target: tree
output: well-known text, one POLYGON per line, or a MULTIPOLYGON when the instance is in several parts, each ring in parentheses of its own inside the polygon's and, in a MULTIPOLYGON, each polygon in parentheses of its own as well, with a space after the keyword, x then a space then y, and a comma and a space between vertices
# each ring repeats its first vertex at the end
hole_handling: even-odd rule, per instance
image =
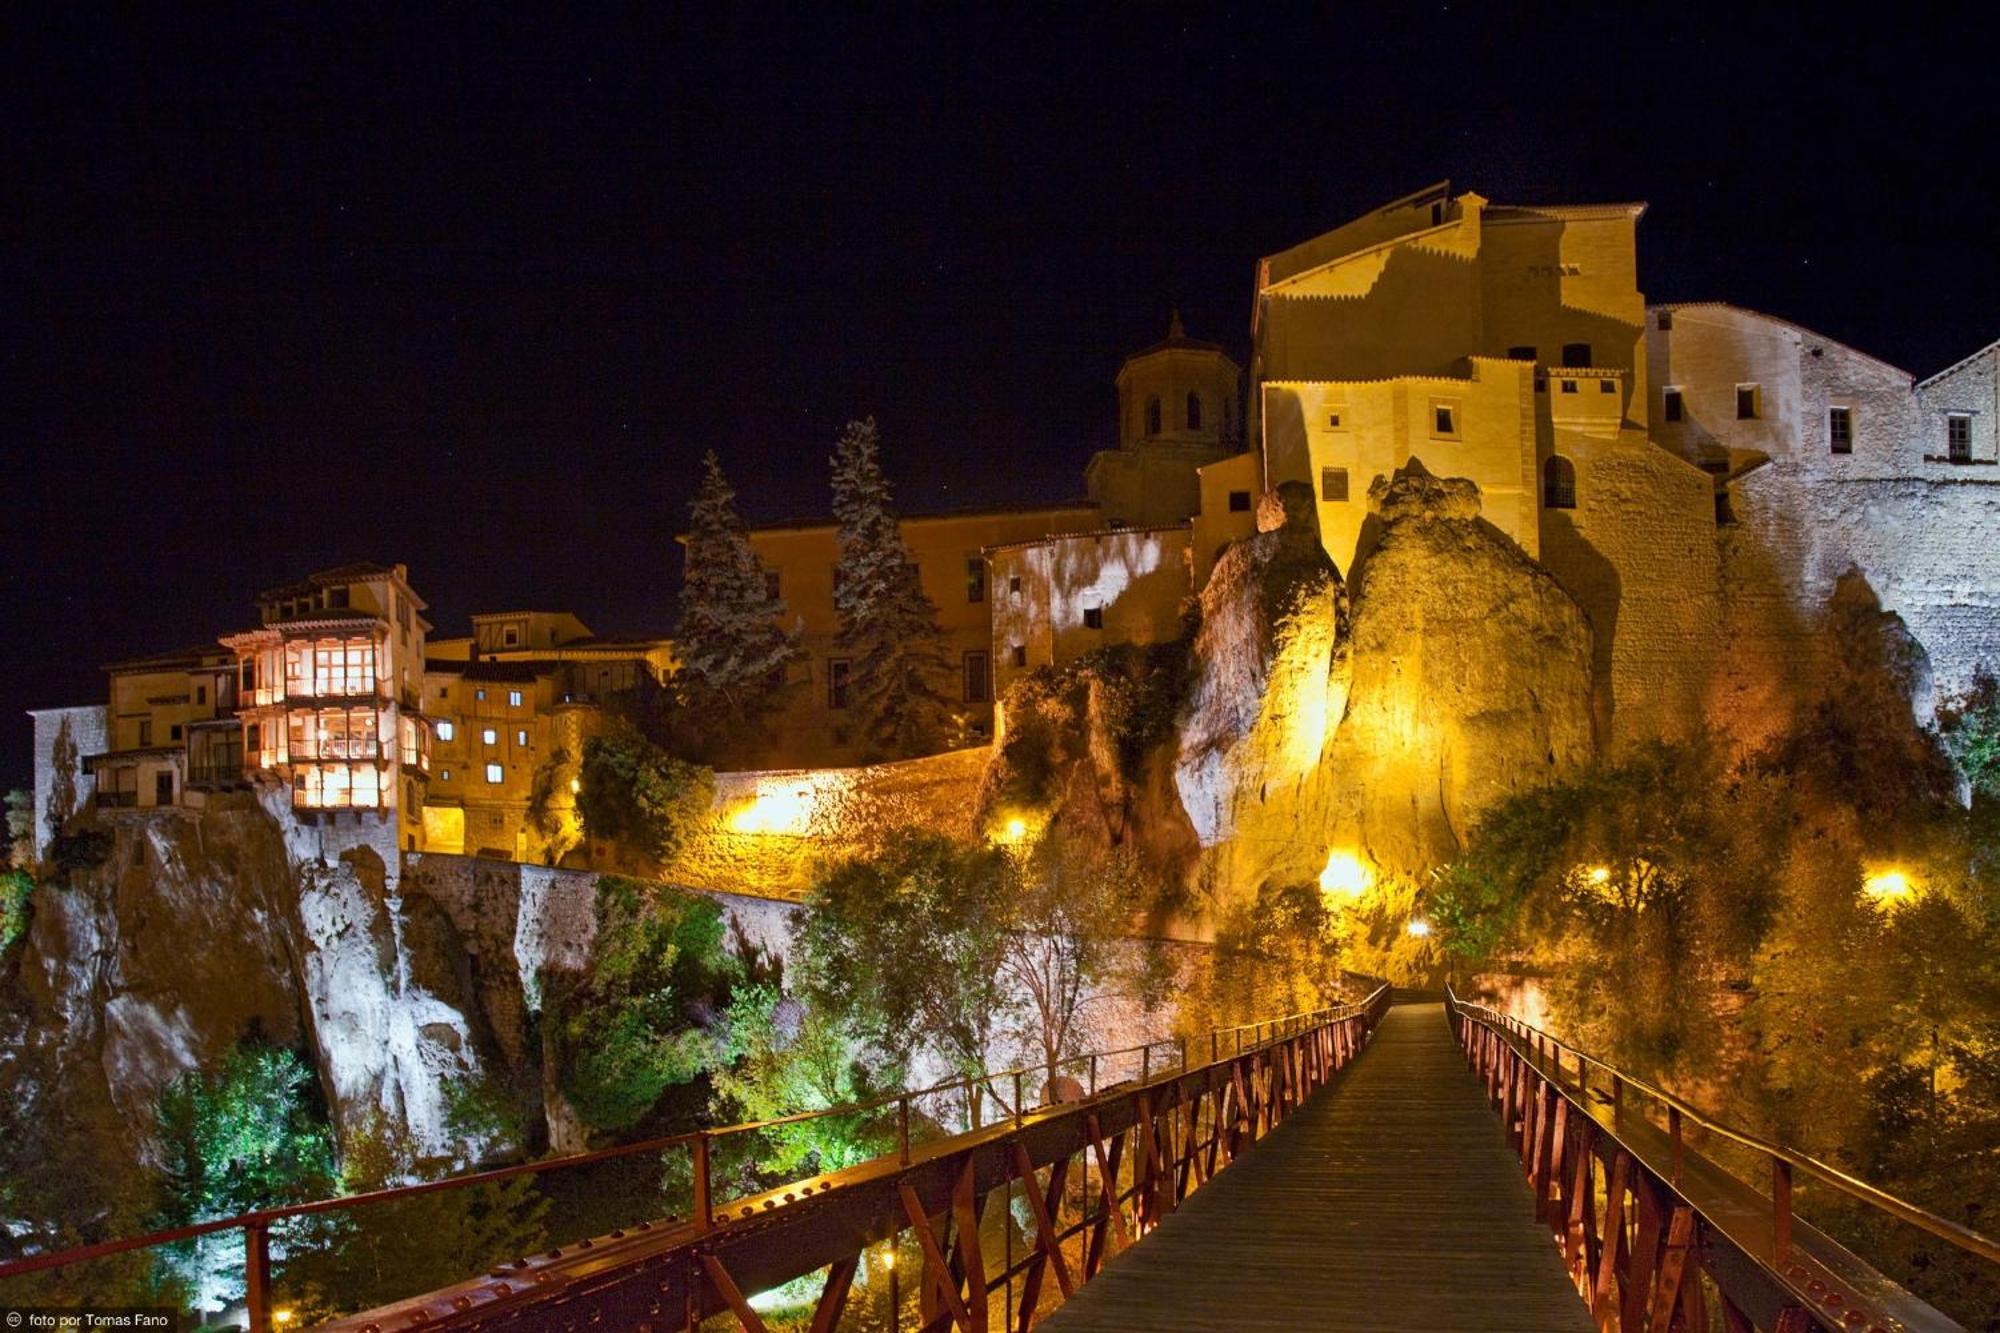
POLYGON ((903 1062, 922 1049, 932 1051, 963 1077, 981 1074, 1011 1002, 1004 976, 1008 948, 1005 900, 1016 888, 1006 853, 990 847, 965 845, 918 828, 891 832, 877 856, 841 861, 822 874, 794 925, 794 968, 806 999, 848 1024, 864 1039, 903 1062))
POLYGON ((936 751, 951 732, 952 714, 947 692, 952 672, 935 608, 924 594, 916 566, 903 540, 879 457, 879 436, 873 418, 848 423, 831 458, 833 507, 839 529, 834 599, 839 621, 838 642, 852 657, 851 692, 866 744, 875 755, 900 757, 936 751))
POLYGON ((5 796, 6 824, 6 857, 9 868, 26 869, 34 859, 34 825, 33 792, 22 789, 10 789, 5 796))
POLYGON ((702 483, 691 505, 680 625, 674 642, 680 665, 676 679, 685 722, 703 734, 708 749, 726 752, 743 749, 781 698, 787 666, 800 656, 798 626, 785 626, 786 605, 772 587, 750 543, 717 457, 711 450, 705 457, 702 483))
POLYGON ((1052 1070, 1087 1044, 1094 1033, 1088 1010, 1124 968, 1128 939, 1149 895, 1135 855, 1128 848, 1094 849, 1082 841, 1051 834, 1034 847, 1020 864, 1014 889, 1001 905, 1006 914, 1001 975, 1025 1001, 1013 1026, 1021 1049, 1037 1053, 1044 1068, 1052 1070))
POLYGON ((679 850, 690 828, 707 817, 715 793, 712 771, 674 758, 627 725, 585 741, 576 807, 586 837, 607 840, 653 862, 667 861, 679 850))
POLYGON ((1936 712, 1937 728, 1945 748, 1976 800, 2000 801, 2000 683, 1990 672, 1980 671, 1969 689, 1941 703, 1936 712))
POLYGON ((78 804, 78 751, 68 718, 64 717, 60 722, 51 749, 51 787, 46 815, 50 837, 56 839, 62 837, 65 826, 76 811, 78 804))
POLYGON ((637 1126, 672 1088, 690 1085, 714 1068, 723 1053, 715 1025, 743 968, 726 949, 722 910, 712 899, 606 874, 597 880, 597 926, 590 969, 579 976, 559 975, 548 990, 546 1021, 554 1024, 564 1091, 580 1116, 597 1129, 617 1132, 637 1126))

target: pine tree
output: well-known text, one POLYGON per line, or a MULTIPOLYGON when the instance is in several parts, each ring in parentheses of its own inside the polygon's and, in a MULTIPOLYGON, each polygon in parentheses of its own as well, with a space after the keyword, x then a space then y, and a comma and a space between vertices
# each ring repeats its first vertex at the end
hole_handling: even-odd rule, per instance
POLYGON ((766 572, 753 550, 716 455, 712 451, 705 456, 703 481, 690 509, 680 628, 676 640, 680 701, 694 718, 720 721, 724 748, 744 742, 778 701, 784 689, 785 668, 800 655, 798 626, 785 626, 786 606, 767 581, 766 572))
POLYGON ((935 751, 944 743, 952 719, 945 687, 952 673, 935 608, 922 591, 917 568, 902 538, 879 458, 879 436, 873 418, 847 424, 831 460, 834 513, 839 527, 834 599, 839 621, 839 642, 852 658, 851 692, 870 752, 899 757, 935 751))

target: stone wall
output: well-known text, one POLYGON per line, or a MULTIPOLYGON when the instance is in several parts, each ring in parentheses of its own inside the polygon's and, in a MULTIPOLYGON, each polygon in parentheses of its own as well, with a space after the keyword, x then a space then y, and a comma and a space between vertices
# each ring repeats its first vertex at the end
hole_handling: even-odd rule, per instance
POLYGON ((1167 527, 1078 534, 1000 548, 991 553, 996 699, 1027 670, 1066 663, 1107 644, 1168 642, 1180 636, 1182 606, 1190 591, 1189 530, 1185 524, 1167 527), (1098 625, 1089 625, 1088 612, 1099 612, 1098 625))
POLYGON ((36 817, 33 835, 35 856, 45 856, 52 834, 48 818, 54 777, 53 748, 62 725, 67 721, 77 751, 78 763, 75 778, 78 809, 90 802, 95 791, 95 778, 83 768, 82 758, 108 750, 108 710, 103 704, 32 710, 34 781, 33 808, 36 817))

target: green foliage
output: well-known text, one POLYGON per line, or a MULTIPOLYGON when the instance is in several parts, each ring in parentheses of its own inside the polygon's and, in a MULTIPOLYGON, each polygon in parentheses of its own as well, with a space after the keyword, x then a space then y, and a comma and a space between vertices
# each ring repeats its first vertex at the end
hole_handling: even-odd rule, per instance
POLYGON ((25 935, 29 923, 35 883, 31 875, 21 870, 0 871, 0 958, 4 958, 18 939, 25 935))
POLYGON ((448 1078, 442 1083, 445 1130, 460 1144, 475 1151, 465 1165, 477 1165, 478 1154, 498 1145, 522 1146, 526 1141, 525 1125, 520 1105, 507 1088, 489 1073, 448 1078))
POLYGON ((1990 673, 1980 672, 1969 690, 1941 704, 1936 711, 1936 726, 1947 753, 1976 797, 2000 802, 2000 682, 1990 673))
POLYGON ((656 863, 668 860, 678 851, 690 830, 707 817, 715 791, 712 771, 677 759, 628 727, 620 727, 608 735, 590 738, 584 745, 577 808, 586 836, 611 842, 656 863))
POLYGON ((1277 885, 1261 885, 1254 901, 1236 905, 1218 921, 1214 958, 1198 1012, 1211 1024, 1223 1025, 1309 1010, 1337 1002, 1344 996, 1338 923, 1317 885, 1277 885))
POLYGON ((13 868, 26 868, 33 859, 34 825, 33 792, 22 789, 9 789, 5 795, 6 835, 5 851, 8 865, 13 868))
POLYGON ((839 545, 834 592, 841 647, 852 656, 852 701, 867 745, 873 757, 905 757, 939 750, 953 726, 953 709, 947 693, 954 671, 934 607, 922 589, 917 567, 904 542, 880 461, 878 431, 872 418, 848 423, 831 458, 832 497, 839 545))
MULTIPOLYGON (((442 1287, 544 1247, 548 1202, 538 1193, 534 1179, 526 1176, 411 1196, 400 1200, 292 1220, 274 1231, 276 1304, 293 1311, 297 1322, 308 1325, 442 1287)), ((363 1193, 416 1179, 420 1172, 407 1143, 376 1116, 346 1137, 340 1192, 363 1193)))
POLYGON ((725 927, 721 909, 713 900, 606 874, 597 883, 597 931, 591 970, 581 978, 560 978, 549 988, 547 1021, 555 1023, 564 1091, 581 1117, 601 1131, 623 1131, 640 1123, 672 1087, 691 1084, 714 1068, 723 1054, 718 1037, 710 1028, 742 973, 742 964, 724 947, 725 927))
POLYGON ((919 1048, 930 1047, 964 1075, 980 1072, 1007 998, 1001 977, 1014 876, 1006 853, 990 847, 961 845, 944 836, 906 828, 890 834, 878 856, 841 861, 822 874, 794 927, 795 968, 808 1001, 852 1026, 867 1041, 903 1061, 919 1048))

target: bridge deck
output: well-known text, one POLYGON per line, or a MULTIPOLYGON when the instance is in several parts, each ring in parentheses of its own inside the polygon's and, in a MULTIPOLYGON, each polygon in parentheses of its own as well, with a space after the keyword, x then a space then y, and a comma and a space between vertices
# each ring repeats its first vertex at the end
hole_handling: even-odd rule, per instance
POLYGON ((1432 1333, 1519 1330, 1523 1333, 1590 1333, 1594 1323, 1570 1283, 1548 1231, 1534 1221, 1532 1196, 1479 1082, 1454 1043, 1440 1004, 1389 1009, 1370 1047, 1345 1074, 1189 1199, 1142 1241, 1120 1255, 1040 1327, 1054 1333, 1299 1329, 1432 1333))

